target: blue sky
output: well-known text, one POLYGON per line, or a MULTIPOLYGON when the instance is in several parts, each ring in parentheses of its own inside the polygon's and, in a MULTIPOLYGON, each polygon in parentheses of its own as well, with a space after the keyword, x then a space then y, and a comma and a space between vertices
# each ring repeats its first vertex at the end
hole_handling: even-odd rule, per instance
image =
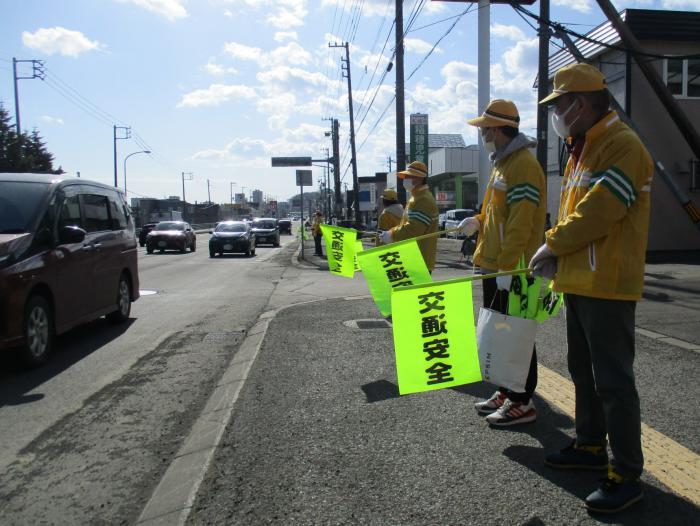
MULTIPOLYGON (((181 172, 194 172, 194 180, 186 182, 187 201, 206 201, 208 178, 214 202, 228 202, 232 184, 235 192, 259 188, 268 196, 284 200, 296 192, 293 168, 270 168, 270 156, 296 155, 322 157, 321 149, 329 147, 327 116, 340 119, 344 182, 352 181, 346 149, 348 134, 347 85, 340 75, 341 49, 328 49, 327 42, 351 40, 351 60, 360 176, 387 170, 386 156, 394 154, 394 105, 379 119, 394 93, 393 70, 378 89, 378 81, 393 51, 393 32, 384 51, 380 54, 394 17, 392 0, 0 0, 0 100, 14 117, 12 58, 44 60, 47 72, 46 80, 19 80, 22 129, 38 128, 57 161, 67 172, 111 184, 113 180, 112 124, 129 125, 134 133, 131 140, 118 141, 119 185, 123 186, 123 158, 129 153, 149 148, 153 155, 133 155, 126 164, 129 197, 182 195, 181 172)), ((477 138, 465 120, 476 115, 477 14, 475 9, 463 16, 406 85, 406 113, 429 113, 431 133, 462 133, 469 144, 477 138)), ((512 98, 520 108, 524 132, 534 134, 536 92, 532 89, 537 63, 537 35, 509 6, 497 5, 491 7, 491 97, 512 98)), ((407 77, 455 20, 443 20, 462 12, 468 4, 427 1, 405 39, 407 77)), ((605 20, 594 0, 551 0, 551 17, 583 33, 605 20)), ((700 0, 614 0, 615 6, 700 11, 700 0)), ((417 0, 404 2, 404 19, 406 24, 417 0)), ((314 168, 315 185, 323 169, 314 168)), ((25 64, 19 73, 30 72, 25 64)), ((529 9, 538 12, 537 2, 529 9)))

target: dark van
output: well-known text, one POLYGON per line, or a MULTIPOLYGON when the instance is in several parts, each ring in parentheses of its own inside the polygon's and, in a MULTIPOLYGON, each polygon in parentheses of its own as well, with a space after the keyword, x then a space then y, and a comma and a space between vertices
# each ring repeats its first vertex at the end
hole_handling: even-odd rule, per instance
POLYGON ((132 217, 123 193, 119 190, 103 184, 82 179, 67 179, 54 175, 0 173, 0 350, 19 347, 28 365, 37 366, 46 361, 56 335, 102 316, 115 323, 126 321, 130 315, 131 303, 139 297, 137 258, 137 241, 132 217))

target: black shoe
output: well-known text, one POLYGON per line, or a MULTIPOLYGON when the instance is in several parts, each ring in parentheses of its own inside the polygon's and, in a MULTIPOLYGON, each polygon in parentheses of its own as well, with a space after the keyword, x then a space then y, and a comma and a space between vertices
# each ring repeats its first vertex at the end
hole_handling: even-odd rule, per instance
POLYGON ((608 467, 608 457, 605 445, 595 445, 577 444, 575 438, 571 444, 557 453, 547 455, 545 459, 545 464, 551 467, 562 469, 606 470, 608 467))
POLYGON ((642 499, 643 495, 643 491, 640 483, 638 479, 623 478, 623 477, 611 470, 607 478, 603 480, 601 486, 585 499, 585 506, 589 511, 601 513, 615 513, 623 510, 642 499))

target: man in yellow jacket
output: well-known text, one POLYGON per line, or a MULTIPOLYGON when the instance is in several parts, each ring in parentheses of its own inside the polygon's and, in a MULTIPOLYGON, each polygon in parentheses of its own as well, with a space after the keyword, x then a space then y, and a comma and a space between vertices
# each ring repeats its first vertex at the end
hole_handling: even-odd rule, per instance
MULTIPOLYGON (((435 199, 428 187, 427 182, 428 173, 426 165, 419 161, 413 161, 405 171, 398 172, 397 176, 403 180, 403 185, 410 197, 399 225, 383 232, 380 241, 384 244, 408 239, 438 231, 438 210, 435 199)), ((433 272, 435 265, 437 246, 437 237, 419 240, 418 244, 428 269, 433 272)))
MULTIPOLYGON (((399 203, 396 190, 392 188, 386 188, 382 193, 382 201, 383 209, 378 220, 378 229, 381 231, 387 231, 394 227, 399 225, 403 216, 404 210, 403 206, 399 203)), ((381 245, 381 240, 377 238, 377 244, 381 245)))
MULTIPOLYGON (((480 214, 463 220, 459 227, 468 237, 479 230, 479 236, 473 262, 480 267, 483 274, 516 269, 521 259, 528 262, 543 240, 546 209, 546 187, 543 171, 530 149, 536 145, 535 141, 519 132, 519 114, 514 102, 507 100, 497 99, 490 102, 482 115, 467 122, 479 128, 485 146, 491 153, 492 170, 480 214)), ((536 350, 534 347, 524 392, 514 392, 500 386, 490 399, 475 404, 476 411, 485 415, 488 423, 495 426, 508 426, 530 422, 536 420, 536 410, 532 399, 537 383, 537 363, 536 350)), ((484 307, 507 313, 508 295, 511 283, 511 276, 483 280, 484 307)))
POLYGON ((322 233, 321 229, 322 217, 321 212, 317 209, 313 217, 311 228, 315 244, 315 256, 323 256, 322 245, 322 233))
POLYGON ((555 132, 566 141, 570 154, 563 180, 557 224, 546 233, 546 240, 530 262, 536 274, 554 278, 554 288, 565 293, 569 368, 576 392, 576 438, 567 448, 546 457, 546 464, 556 468, 608 469, 608 477, 600 487, 586 498, 585 503, 589 510, 612 513, 624 509, 643 498, 639 480, 643 467, 639 397, 636 388, 633 367, 635 351, 635 307, 642 293, 650 207, 650 187, 653 174, 653 161, 636 134, 609 107, 610 98, 602 72, 587 64, 573 64, 560 69, 554 77, 554 92, 539 103, 554 105, 552 121, 555 132), (609 465, 606 448, 606 435, 615 461, 609 465))

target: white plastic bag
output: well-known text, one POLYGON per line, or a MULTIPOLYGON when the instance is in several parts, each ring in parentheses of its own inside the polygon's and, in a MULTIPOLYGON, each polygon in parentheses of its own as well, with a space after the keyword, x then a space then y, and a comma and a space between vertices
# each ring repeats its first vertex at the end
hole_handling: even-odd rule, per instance
POLYGON ((530 366, 535 339, 537 324, 536 320, 510 316, 490 309, 480 308, 476 332, 479 360, 483 379, 499 387, 504 387, 515 392, 525 392, 525 386, 530 366))

